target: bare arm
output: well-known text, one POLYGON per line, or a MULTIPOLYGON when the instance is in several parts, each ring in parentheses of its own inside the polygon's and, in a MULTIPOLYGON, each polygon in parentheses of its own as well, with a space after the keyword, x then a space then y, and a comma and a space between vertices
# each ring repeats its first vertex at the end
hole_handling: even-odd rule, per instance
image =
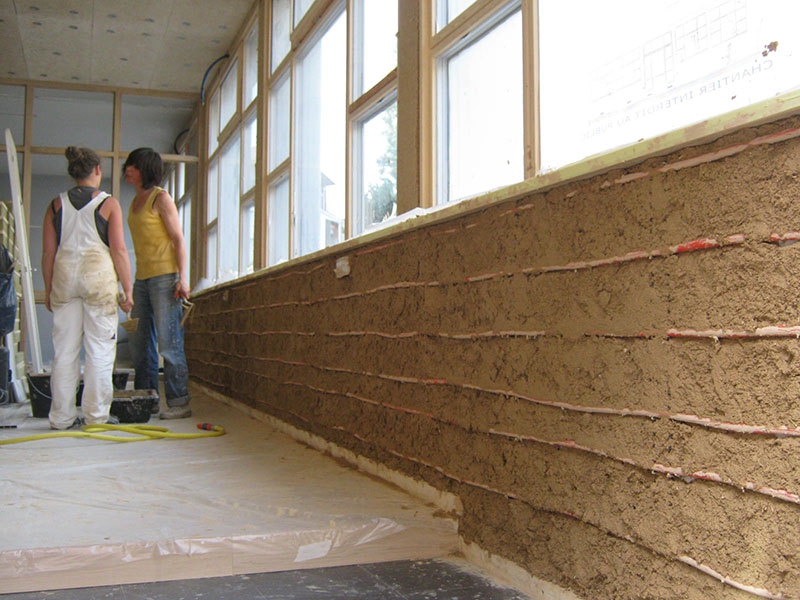
POLYGON ((129 257, 124 237, 122 211, 119 203, 114 197, 108 197, 104 202, 101 214, 108 212, 103 215, 108 221, 108 237, 110 253, 125 297, 120 303, 120 308, 126 313, 130 313, 133 305, 132 278, 129 257))
POLYGON ((166 191, 162 191, 158 195, 155 201, 155 209, 161 217, 174 248, 176 261, 179 269, 179 280, 176 284, 174 297, 188 299, 190 290, 186 271, 187 261, 187 254, 180 221, 176 205, 171 197, 166 191))
POLYGON ((60 202, 57 198, 49 206, 45 214, 43 226, 43 242, 42 265, 42 271, 45 287, 45 305, 48 311, 52 311, 50 300, 52 285, 54 261, 58 245, 57 234, 53 223, 54 211, 54 202, 60 202))

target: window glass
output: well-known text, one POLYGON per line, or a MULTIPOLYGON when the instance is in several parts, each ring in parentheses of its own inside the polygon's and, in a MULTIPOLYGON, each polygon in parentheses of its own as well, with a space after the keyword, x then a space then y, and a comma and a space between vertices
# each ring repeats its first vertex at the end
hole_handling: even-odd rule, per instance
POLYGON ((237 111, 238 87, 238 61, 234 60, 231 67, 222 83, 221 89, 220 110, 220 130, 223 130, 237 111))
MULTIPOLYGON (((4 133, 5 129, 11 130, 15 145, 21 146, 24 142, 25 87, 21 86, 5 85, 0 85, 0 132, 4 133)), ((5 146, 5 139, 3 134, 2 143, 5 146)), ((5 168, 5 162, 2 167, 5 168)))
POLYGON ((185 192, 185 163, 180 162, 175 164, 176 180, 176 186, 174 198, 178 199, 182 198, 185 192))
POLYGON ((223 149, 220 161, 220 179, 219 194, 220 204, 218 220, 220 237, 219 258, 219 281, 226 281, 239 275, 239 237, 240 171, 240 138, 238 131, 223 149))
POLYGON ((397 66, 397 23, 398 13, 397 0, 385 0, 379 3, 372 0, 359 0, 355 6, 356 36, 356 45, 360 59, 354 66, 355 74, 354 80, 355 86, 354 94, 356 98, 378 83, 397 66))
POLYGON ((297 69, 298 93, 298 111, 296 141, 297 163, 295 198, 296 222, 295 255, 304 255, 339 242, 344 235, 345 199, 344 195, 345 183, 346 50, 346 18, 342 13, 318 42, 300 59, 297 69))
POLYGON ((289 190, 289 180, 287 176, 270 187, 268 218, 268 262, 270 266, 289 260, 289 236, 290 220, 289 209, 290 205, 289 190))
POLYGON ((208 191, 207 196, 208 200, 207 215, 207 224, 209 224, 217 218, 218 211, 219 177, 219 160, 215 159, 209 164, 208 179, 208 191))
POLYGON ((209 156, 215 152, 218 146, 219 141, 218 141, 220 130, 220 122, 219 118, 220 112, 220 91, 216 90, 212 96, 209 103, 208 115, 209 123, 209 138, 208 142, 209 150, 209 156))
POLYGON ((255 185, 256 169, 257 121, 255 112, 246 122, 243 129, 243 140, 242 181, 242 192, 245 193, 255 185))
POLYGON ((436 17, 437 31, 443 28, 457 17, 471 5, 476 1, 474 0, 437 0, 436 6, 437 8, 436 17))
MULTIPOLYGON (((185 244, 188 253, 190 251, 192 238, 191 215, 192 206, 191 197, 187 196, 184 200, 178 207, 185 244)), ((191 275, 190 271, 191 267, 191 260, 190 261, 187 256, 187 277, 191 282, 191 275)))
POLYGON ((577 20, 564 2, 540 2, 540 40, 542 169, 550 170, 595 154, 647 139, 769 98, 796 87, 800 65, 800 40, 792 30, 800 17, 800 2, 783 2, 779 11, 773 5, 753 0, 677 0, 667 3, 645 3, 632 0, 617 0, 601 3, 587 3, 581 8, 582 18, 577 20), (582 48, 593 48, 588 53, 563 43, 557 32, 567 28, 572 39, 580 39, 582 48))
POLYGON ((246 40, 244 48, 244 57, 243 108, 245 108, 258 96, 258 27, 256 26, 251 31, 246 40))
POLYGON ((89 147, 95 150, 111 150, 113 146, 113 94, 59 89, 34 88, 33 129, 32 144, 38 146, 66 147, 71 145, 89 147))
POLYGON ((272 87, 270 94, 269 129, 269 170, 274 169, 289 157, 290 135, 290 81, 288 75, 272 87))
POLYGON ((162 184, 164 188, 173 199, 177 197, 175 194, 176 182, 176 178, 174 170, 169 170, 165 184, 162 184))
POLYGON ((439 171, 441 176, 439 198, 445 202, 461 199, 524 179, 523 86, 522 49, 522 17, 520 11, 516 11, 477 40, 445 61, 446 93, 442 110, 444 126, 440 141, 440 161, 447 165, 439 171))
POLYGON ((240 269, 242 275, 254 272, 254 245, 255 223, 255 208, 253 200, 243 204, 241 222, 241 246, 240 269))
POLYGON ((179 136, 189 128, 194 107, 194 101, 177 99, 125 94, 122 98, 121 147, 123 151, 130 151, 140 147, 150 147, 163 154, 176 154, 175 144, 179 136))
POLYGON ((355 233, 358 234, 396 215, 397 187, 397 105, 395 101, 391 106, 363 123, 360 128, 360 133, 357 137, 360 148, 360 187, 359 200, 356 204, 356 214, 355 233))
POLYGON ((292 0, 272 0, 272 27, 271 60, 271 72, 274 72, 289 52, 291 45, 290 39, 291 29, 291 4, 292 0))
POLYGON ((216 224, 207 230, 207 251, 206 255, 207 261, 207 266, 206 277, 213 282, 218 281, 217 256, 218 234, 216 224))
POLYGON ((294 24, 297 25, 302 19, 305 14, 308 10, 313 4, 315 0, 294 0, 294 24))

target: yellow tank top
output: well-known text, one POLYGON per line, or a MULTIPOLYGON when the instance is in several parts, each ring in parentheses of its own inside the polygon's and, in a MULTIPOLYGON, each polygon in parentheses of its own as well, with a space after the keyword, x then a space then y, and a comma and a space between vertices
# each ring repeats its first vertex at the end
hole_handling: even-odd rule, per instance
POLYGON ((128 223, 135 250, 136 262, 136 279, 148 279, 152 277, 179 272, 174 247, 159 213, 153 210, 157 194, 164 190, 156 185, 140 210, 134 212, 132 201, 128 216, 128 223))

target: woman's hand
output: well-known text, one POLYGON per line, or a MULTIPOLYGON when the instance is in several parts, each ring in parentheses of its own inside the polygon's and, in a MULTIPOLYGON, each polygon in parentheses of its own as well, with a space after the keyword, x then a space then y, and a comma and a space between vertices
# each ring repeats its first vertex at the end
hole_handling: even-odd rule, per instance
POLYGON ((190 292, 189 284, 184 280, 180 280, 175 283, 174 299, 184 299, 188 300, 190 292))
POLYGON ((128 315, 131 311, 134 305, 132 295, 127 295, 123 292, 124 293, 120 293, 118 301, 120 309, 128 315))

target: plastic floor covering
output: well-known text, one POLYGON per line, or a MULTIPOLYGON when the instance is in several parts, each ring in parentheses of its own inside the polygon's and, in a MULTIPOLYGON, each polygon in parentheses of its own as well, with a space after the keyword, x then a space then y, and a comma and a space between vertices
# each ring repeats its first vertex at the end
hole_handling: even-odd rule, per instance
MULTIPOLYGON (((210 396, 193 385, 192 418, 165 422, 152 418, 148 425, 166 426, 174 433, 197 433, 196 423, 209 422, 226 428, 225 436, 195 439, 162 439, 125 443, 76 437, 50 438, 0 446, 0 594, 212 578, 397 561, 416 561, 454 556, 458 546, 456 522, 437 513, 436 508, 297 441, 268 424, 210 396)), ((0 440, 50 432, 48 420, 32 417, 29 403, 0 406, 0 440)))

